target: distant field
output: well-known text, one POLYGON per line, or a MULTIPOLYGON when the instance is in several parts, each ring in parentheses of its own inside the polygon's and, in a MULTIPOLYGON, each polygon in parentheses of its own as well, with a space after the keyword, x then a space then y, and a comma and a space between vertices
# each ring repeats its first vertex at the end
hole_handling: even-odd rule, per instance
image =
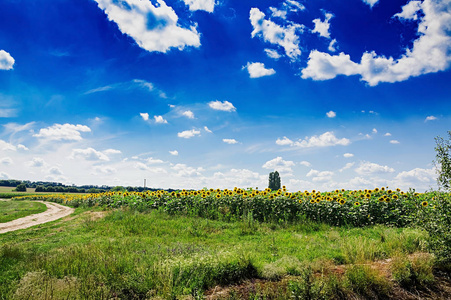
MULTIPOLYGON (((0 193, 6 193, 15 192, 15 187, 0 186, 0 193)), ((35 192, 35 188, 27 188, 27 193, 33 193, 35 192)), ((26 193, 24 192, 17 192, 20 193, 26 193)))
POLYGON ((45 204, 37 202, 25 201, 0 201, 0 223, 7 222, 30 215, 43 212, 47 210, 47 208, 45 204))

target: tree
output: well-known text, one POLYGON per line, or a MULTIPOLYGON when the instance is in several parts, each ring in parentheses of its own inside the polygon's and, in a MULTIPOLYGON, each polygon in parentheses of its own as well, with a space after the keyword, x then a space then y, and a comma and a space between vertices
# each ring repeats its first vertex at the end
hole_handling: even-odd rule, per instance
POLYGON ((438 176, 437 180, 439 187, 443 187, 446 190, 450 190, 451 186, 451 131, 448 131, 448 138, 446 140, 439 136, 435 138, 436 144, 435 151, 436 149, 436 158, 434 162, 438 176))
POLYGON ((15 190, 19 192, 26 192, 26 185, 22 183, 18 185, 17 186, 15 190))
POLYGON ((281 185, 281 181, 280 176, 278 172, 279 171, 274 171, 276 172, 271 172, 269 175, 269 185, 268 187, 273 191, 280 189, 281 185))

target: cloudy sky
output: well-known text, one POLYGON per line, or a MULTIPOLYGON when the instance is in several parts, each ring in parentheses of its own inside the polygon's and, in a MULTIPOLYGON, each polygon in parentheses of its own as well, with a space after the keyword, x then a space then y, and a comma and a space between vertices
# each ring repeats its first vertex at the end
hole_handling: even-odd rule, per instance
POLYGON ((2 0, 0 6, 0 179, 13 179, 55 181, 71 184, 124 185, 140 186, 147 179, 147 186, 162 188, 199 188, 268 187, 268 173, 277 170, 290 191, 318 189, 324 191, 337 188, 360 189, 384 186, 406 190, 410 187, 423 191, 435 186, 435 171, 433 167, 435 137, 451 130, 451 0, 408 0, 265 0, 253 1, 231 0, 46 0, 2 0))

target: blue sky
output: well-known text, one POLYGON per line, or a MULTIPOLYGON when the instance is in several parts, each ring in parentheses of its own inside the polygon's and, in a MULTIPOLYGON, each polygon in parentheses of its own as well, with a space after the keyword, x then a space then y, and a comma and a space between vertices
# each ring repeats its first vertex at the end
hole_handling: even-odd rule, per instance
POLYGON ((339 188, 360 189, 387 186, 406 190, 410 187, 423 191, 435 186, 434 136, 445 136, 451 125, 451 71, 451 0, 404 1, 392 0, 300 1, 176 0, 62 0, 54 1, 4 0, 0 6, 0 178, 56 181, 71 184, 123 185, 140 186, 146 178, 148 186, 162 188, 200 188, 267 187, 269 171, 279 170, 283 183, 292 191, 317 189, 325 191, 339 188))

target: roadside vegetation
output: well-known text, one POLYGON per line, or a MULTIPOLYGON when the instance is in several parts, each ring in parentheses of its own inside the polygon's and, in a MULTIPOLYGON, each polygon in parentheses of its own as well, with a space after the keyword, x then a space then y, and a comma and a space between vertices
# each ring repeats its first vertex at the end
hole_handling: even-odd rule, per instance
POLYGON ((39 202, 25 201, 0 201, 0 223, 4 223, 20 218, 30 215, 39 213, 43 212, 47 210, 47 208, 45 204, 39 202))

